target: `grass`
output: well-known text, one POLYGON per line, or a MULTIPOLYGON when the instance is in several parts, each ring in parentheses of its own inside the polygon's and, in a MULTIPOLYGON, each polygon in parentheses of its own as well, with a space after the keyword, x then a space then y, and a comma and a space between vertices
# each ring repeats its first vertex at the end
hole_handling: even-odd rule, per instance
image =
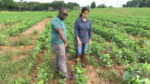
POLYGON ((117 84, 121 84, 122 80, 122 78, 120 78, 120 77, 116 71, 112 70, 107 70, 109 71, 101 70, 100 68, 99 73, 100 79, 101 77, 103 81, 104 79, 104 81, 109 84, 112 83, 117 84))
POLYGON ((2 47, 0 45, 0 50, 2 50, 2 47))
POLYGON ((7 51, 1 54, 0 55, 0 61, 6 62, 11 61, 15 54, 16 53, 11 51, 7 51))
POLYGON ((30 63, 33 63, 33 59, 31 57, 32 53, 32 49, 19 51, 18 50, 19 49, 21 48, 18 48, 17 50, 11 51, 7 51, 2 53, 1 55, 0 53, 0 84, 17 84, 18 81, 18 84, 20 83, 29 84, 28 81, 29 83, 29 79, 26 78, 28 78, 27 75, 29 72, 29 65, 33 65, 30 63), (24 54, 25 57, 24 57, 21 59, 14 61, 12 60, 13 58, 18 56, 21 55, 24 54))
POLYGON ((1 32, 0 34, 0 46, 3 46, 8 44, 8 40, 7 36, 2 34, 1 32))
POLYGON ((17 46, 24 45, 29 45, 33 43, 30 41, 30 39, 23 37, 18 37, 20 38, 14 41, 9 45, 13 46, 17 46))
MULTIPOLYGON (((22 76, 27 76, 28 72, 29 72, 28 69, 29 69, 28 65, 33 62, 32 58, 31 57, 27 55, 28 56, 26 56, 23 58, 14 62, 8 61, 10 62, 5 61, 7 62, 0 62, 0 84, 12 84, 13 80, 11 79, 16 79, 22 76), (14 76, 13 78, 11 77, 14 76)), ((21 81, 20 79, 19 81, 21 81)))
POLYGON ((119 84, 123 81, 121 77, 120 79, 120 77, 116 71, 107 69, 108 70, 104 70, 103 67, 104 67, 104 63, 99 61, 96 57, 91 56, 87 56, 87 60, 88 64, 89 64, 97 68, 98 70, 99 68, 99 77, 108 84, 111 83, 115 84, 119 84))
POLYGON ((105 65, 101 62, 99 62, 99 60, 92 56, 87 56, 87 59, 86 57, 88 64, 92 65, 97 68, 99 68, 105 65))
POLYGON ((32 55, 32 50, 34 49, 25 49, 23 50, 19 50, 21 51, 17 52, 17 55, 26 55, 24 54, 28 55, 32 55))
POLYGON ((38 34, 38 30, 37 29, 33 29, 33 34, 38 34))
POLYGON ((9 81, 11 82, 9 83, 16 84, 21 84, 19 83, 26 84, 30 84, 29 80, 30 79, 25 76, 21 76, 20 74, 15 76, 19 76, 12 79, 14 80, 9 81))

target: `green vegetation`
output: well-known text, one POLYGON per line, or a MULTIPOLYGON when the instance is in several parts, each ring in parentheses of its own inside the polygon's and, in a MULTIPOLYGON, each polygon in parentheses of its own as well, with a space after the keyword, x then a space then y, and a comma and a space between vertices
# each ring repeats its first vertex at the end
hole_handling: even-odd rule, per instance
POLYGON ((33 1, 31 2, 27 2, 24 0, 19 0, 18 2, 14 2, 14 0, 0 0, 0 10, 4 10, 15 11, 52 11, 60 9, 62 7, 68 8, 69 9, 73 9, 73 7, 79 7, 79 4, 74 2, 70 2, 66 3, 63 1, 54 1, 50 3, 42 3, 33 1), (49 9, 50 8, 52 9, 49 9))
POLYGON ((95 8, 96 7, 96 3, 94 2, 91 3, 91 8, 95 8))
MULTIPOLYGON (((110 83, 119 84, 117 83, 126 84, 149 84, 150 82, 150 39, 150 26, 149 21, 150 17, 150 9, 146 8, 137 8, 139 9, 133 8, 94 8, 96 9, 91 9, 88 17, 92 23, 92 46, 88 47, 87 54, 87 60, 88 64, 98 69, 99 78, 105 81, 109 84, 110 83)), ((0 13, 0 22, 3 26, 0 29, 0 45, 3 46, 9 44, 15 46, 17 45, 18 49, 14 52, 8 51, 2 53, 2 55, 0 51, 0 83, 5 84, 5 83, 10 84, 21 84, 19 83, 29 84, 31 80, 28 76, 31 73, 38 61, 39 53, 43 53, 42 60, 38 69, 36 81, 34 83, 44 84, 49 83, 50 80, 57 80, 58 84, 63 84, 66 79, 61 79, 59 74, 55 72, 53 67, 54 59, 52 56, 52 51, 50 41, 51 41, 50 34, 51 36, 51 19, 47 24, 42 32, 38 37, 34 50, 28 50, 18 51, 21 45, 26 45, 30 44, 29 39, 24 39, 20 38, 19 40, 14 41, 14 43, 9 43, 8 39, 12 36, 15 36, 19 34, 32 26, 36 23, 44 19, 44 18, 52 16, 52 20, 57 14, 56 12, 50 12, 52 13, 46 12, 6 12, 4 13, 0 13), (23 58, 15 61, 13 61, 14 57, 25 55, 23 58), (7 26, 11 24, 13 26, 7 26)), ((66 49, 70 56, 69 58, 74 58, 76 51, 74 36, 74 24, 76 19, 77 19, 80 12, 79 10, 69 11, 69 15, 65 21, 64 21, 66 25, 67 29, 67 37, 69 44, 66 49)), ((87 70, 86 68, 82 68, 79 62, 74 66, 73 72, 74 70, 75 82, 77 84, 87 84, 87 77, 85 73, 87 70)), ((33 34, 37 34, 38 32, 37 30, 33 30, 33 34)), ((4 50, 1 46, 0 50, 4 50)))

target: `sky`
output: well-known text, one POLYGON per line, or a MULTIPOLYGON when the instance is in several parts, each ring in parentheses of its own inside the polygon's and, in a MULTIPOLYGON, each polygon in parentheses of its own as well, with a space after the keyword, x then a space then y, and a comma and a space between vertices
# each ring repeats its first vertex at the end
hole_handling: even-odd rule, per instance
MULTIPOLYGON (((80 6, 84 6, 91 5, 91 4, 93 1, 96 2, 96 5, 105 4, 107 6, 120 7, 122 7, 123 4, 126 4, 127 1, 131 1, 129 0, 63 0, 65 3, 70 2, 75 2, 79 4, 80 6)), ((49 2, 55 1, 53 0, 24 0, 28 2, 33 1, 44 3, 49 2)), ((20 1, 18 0, 13 0, 16 1, 20 1)), ((61 0, 57 0, 59 1, 61 0)))

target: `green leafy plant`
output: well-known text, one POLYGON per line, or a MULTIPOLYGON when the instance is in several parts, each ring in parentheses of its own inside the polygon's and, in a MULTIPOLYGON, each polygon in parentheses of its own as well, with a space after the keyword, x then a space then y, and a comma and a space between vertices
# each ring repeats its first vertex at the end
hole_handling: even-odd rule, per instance
POLYGON ((72 71, 75 71, 75 79, 76 77, 75 82, 77 84, 88 84, 86 82, 87 78, 84 74, 86 70, 86 68, 82 68, 80 61, 80 59, 77 59, 77 63, 74 67, 74 70, 72 71))
POLYGON ((124 76, 123 74, 123 79, 129 84, 149 84, 150 82, 150 78, 149 80, 150 74, 150 64, 144 63, 146 64, 141 64, 143 63, 139 64, 136 64, 131 67, 129 64, 126 66, 124 76))

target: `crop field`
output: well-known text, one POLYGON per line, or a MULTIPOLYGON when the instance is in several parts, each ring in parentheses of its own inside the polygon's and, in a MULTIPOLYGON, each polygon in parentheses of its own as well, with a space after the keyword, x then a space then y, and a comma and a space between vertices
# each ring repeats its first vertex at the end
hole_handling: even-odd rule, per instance
POLYGON ((73 80, 61 79, 60 73, 55 73, 53 65, 54 65, 55 55, 52 51, 51 46, 51 20, 57 16, 57 11, 51 12, 0 12, 0 84, 150 84, 150 23, 150 8, 94 8, 96 9, 91 9, 88 17, 92 23, 92 45, 88 47, 86 60, 88 64, 87 64, 86 68, 82 68, 80 63, 75 64, 75 56, 76 52, 74 35, 74 25, 75 21, 79 16, 81 10, 76 10, 68 11, 68 17, 64 22, 66 26, 67 30, 67 39, 69 43, 66 49, 67 62, 67 66, 69 75, 73 77, 73 80))

